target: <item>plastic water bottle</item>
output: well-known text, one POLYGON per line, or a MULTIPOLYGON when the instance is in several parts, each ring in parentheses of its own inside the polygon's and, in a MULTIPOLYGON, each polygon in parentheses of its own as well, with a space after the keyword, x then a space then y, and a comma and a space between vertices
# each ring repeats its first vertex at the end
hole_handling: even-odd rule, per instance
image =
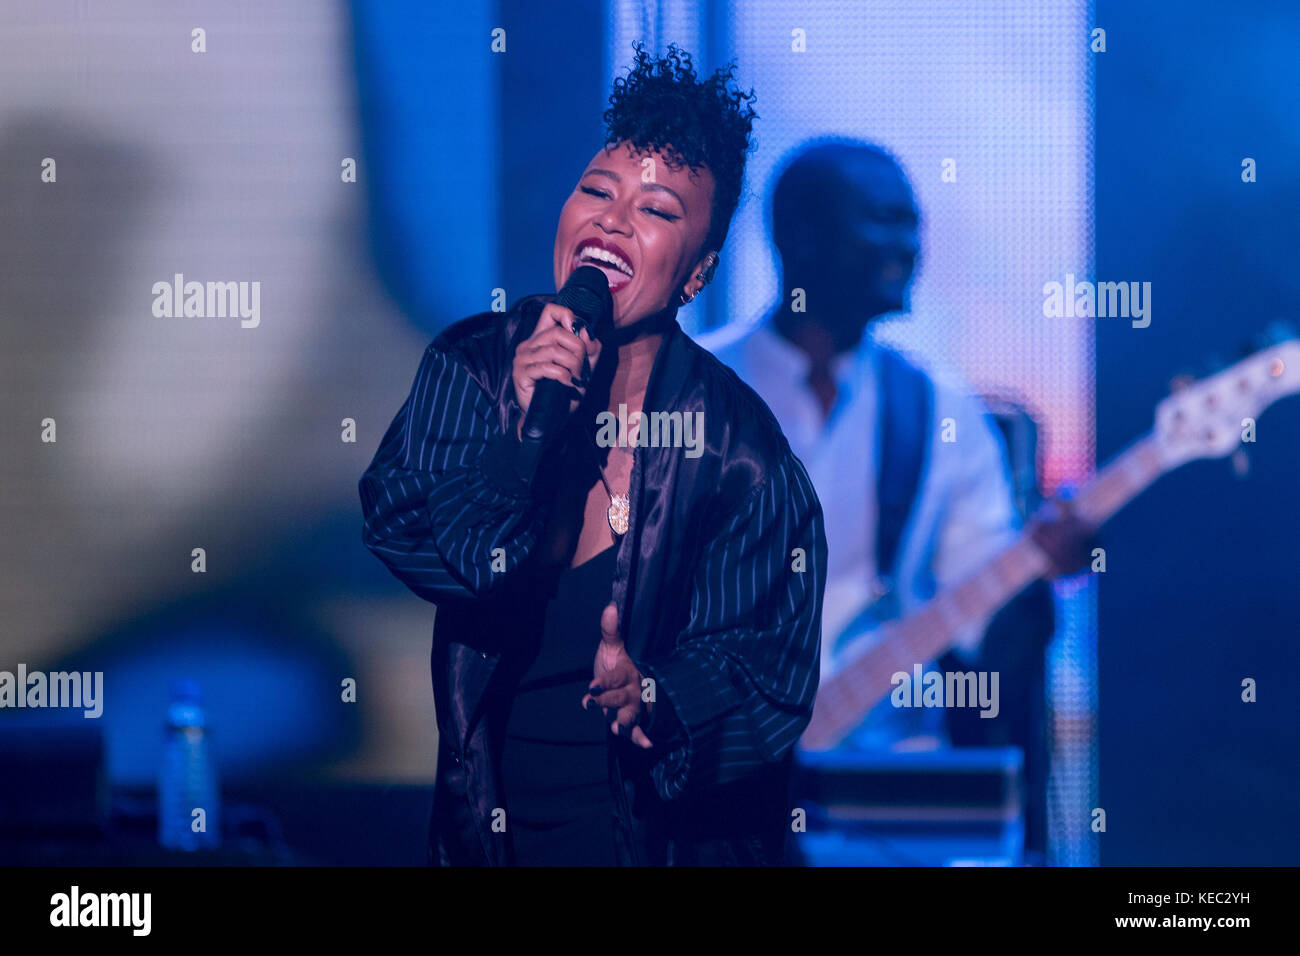
POLYGON ((158 780, 158 834, 160 844, 166 848, 180 850, 212 849, 220 846, 220 794, 214 766, 207 745, 205 718, 199 684, 192 680, 178 680, 171 683, 171 697, 166 724, 162 763, 158 780))

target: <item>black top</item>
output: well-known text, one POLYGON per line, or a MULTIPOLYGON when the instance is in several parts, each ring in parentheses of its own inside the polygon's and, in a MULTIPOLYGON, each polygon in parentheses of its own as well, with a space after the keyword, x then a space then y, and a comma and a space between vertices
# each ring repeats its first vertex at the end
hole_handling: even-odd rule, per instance
POLYGON ((538 643, 524 652, 516 666, 519 673, 507 725, 502 758, 502 780, 511 824, 555 824, 595 806, 611 806, 608 760, 608 723, 598 709, 583 711, 580 702, 592 680, 594 659, 600 640, 600 615, 610 599, 616 548, 611 546, 577 567, 565 569, 556 579, 538 643))
POLYGON ((557 743, 605 743, 601 722, 580 708, 581 699, 592 679, 595 657, 601 638, 599 617, 609 603, 616 548, 612 545, 580 565, 560 572, 547 608, 539 643, 525 651, 522 657, 523 672, 517 684, 506 735, 557 743))

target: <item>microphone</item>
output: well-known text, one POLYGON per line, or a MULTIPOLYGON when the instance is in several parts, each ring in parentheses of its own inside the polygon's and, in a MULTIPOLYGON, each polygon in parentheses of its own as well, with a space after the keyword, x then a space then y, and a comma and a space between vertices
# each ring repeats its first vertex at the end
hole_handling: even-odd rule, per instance
MULTIPOLYGON (((533 395, 522 426, 522 441, 518 461, 520 475, 531 482, 539 462, 542 450, 562 428, 568 416, 571 388, 553 379, 543 378, 536 382, 533 395)), ((606 275, 595 266, 582 266, 573 272, 555 297, 554 303, 570 310, 575 318, 573 330, 576 334, 586 328, 590 337, 599 338, 612 316, 612 299, 606 275)))

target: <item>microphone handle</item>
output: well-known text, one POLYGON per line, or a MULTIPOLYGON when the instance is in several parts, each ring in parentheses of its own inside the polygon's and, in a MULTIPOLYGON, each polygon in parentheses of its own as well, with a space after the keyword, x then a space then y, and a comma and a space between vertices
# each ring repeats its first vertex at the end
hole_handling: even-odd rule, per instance
POLYGON ((518 456, 519 473, 530 483, 533 479, 544 448, 550 439, 560 431, 568 415, 571 388, 553 379, 548 378, 537 381, 529 408, 522 426, 521 445, 518 456))
POLYGON ((568 415, 571 388, 555 380, 547 378, 536 382, 532 399, 522 427, 523 441, 534 441, 545 444, 549 438, 559 431, 568 415))

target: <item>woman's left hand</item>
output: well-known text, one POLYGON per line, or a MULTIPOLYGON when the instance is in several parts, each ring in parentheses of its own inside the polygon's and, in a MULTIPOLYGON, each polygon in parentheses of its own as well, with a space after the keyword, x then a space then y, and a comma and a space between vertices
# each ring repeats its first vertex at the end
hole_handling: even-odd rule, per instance
POLYGON ((601 619, 602 640, 597 652, 594 665, 594 678, 581 702, 585 710, 593 702, 602 708, 606 718, 615 712, 610 728, 614 734, 629 739, 646 750, 653 744, 638 725, 647 710, 641 695, 641 675, 627 652, 618 630, 617 605, 611 602, 603 611, 601 619))

